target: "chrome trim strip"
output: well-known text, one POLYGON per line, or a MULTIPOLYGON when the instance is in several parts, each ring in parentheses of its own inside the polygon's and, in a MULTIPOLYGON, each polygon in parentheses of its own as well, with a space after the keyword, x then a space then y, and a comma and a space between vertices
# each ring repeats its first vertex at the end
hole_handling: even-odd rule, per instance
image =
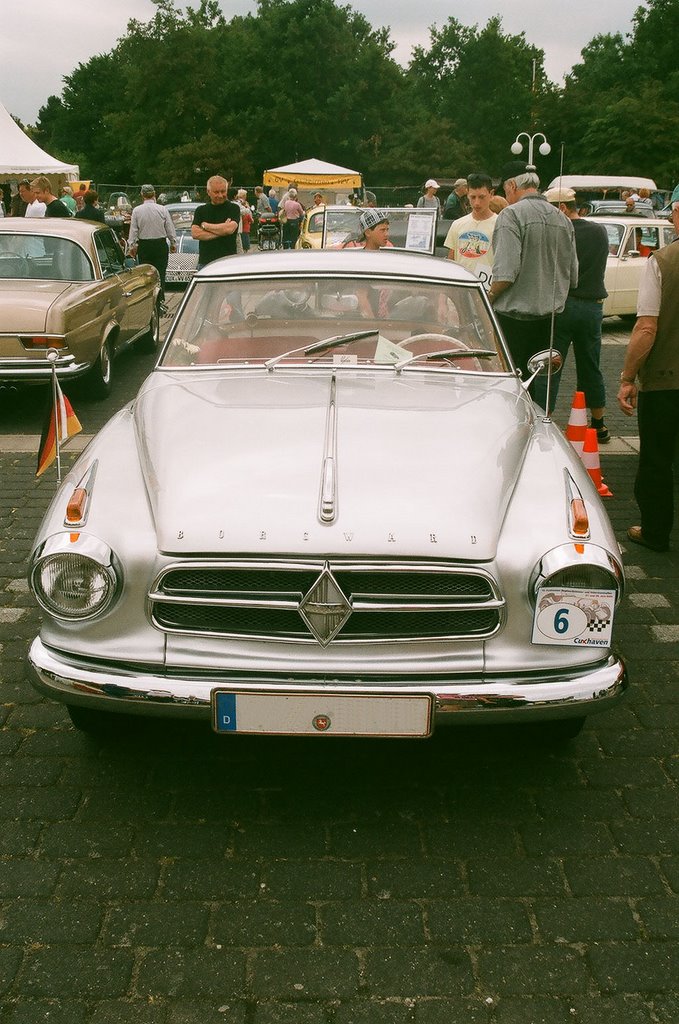
POLYGON ((321 522, 328 523, 334 521, 337 513, 336 500, 336 454, 337 438, 336 375, 333 371, 330 383, 330 392, 326 419, 323 466, 321 478, 321 489, 318 514, 321 522))
POLYGON ((561 674, 463 677, 428 681, 426 677, 415 677, 406 683, 371 683, 369 676, 362 679, 360 685, 351 680, 339 679, 332 684, 310 677, 276 680, 262 676, 254 679, 223 670, 201 674, 165 675, 159 666, 149 666, 148 672, 126 670, 114 664, 76 661, 46 647, 38 636, 32 643, 28 656, 32 684, 41 693, 68 704, 112 712, 210 719, 212 691, 216 689, 264 690, 274 694, 307 691, 372 693, 378 695, 428 694, 434 697, 436 725, 476 722, 505 724, 533 719, 552 720, 586 715, 606 710, 621 698, 629 684, 623 660, 613 653, 601 662, 561 674))
MULTIPOLYGON (((282 559, 255 557, 251 559, 245 558, 214 557, 208 558, 188 558, 168 563, 158 574, 154 586, 158 586, 164 576, 173 571, 216 569, 267 570, 321 572, 326 562, 326 558, 322 556, 307 558, 282 559)), ((385 561, 352 559, 341 557, 329 559, 334 571, 367 572, 424 572, 433 574, 474 575, 484 579, 497 593, 497 584, 489 571, 478 565, 431 561, 385 561)))
MULTIPOLYGON (((441 601, 403 601, 395 597, 390 601, 375 602, 357 600, 353 591, 351 597, 351 604, 354 611, 383 612, 432 612, 481 611, 502 609, 505 605, 504 600, 453 603, 441 601)), ((169 605, 223 607, 233 607, 269 609, 297 610, 303 595, 300 591, 299 599, 291 600, 263 598, 248 594, 241 597, 220 597, 184 596, 166 593, 162 591, 154 591, 148 594, 150 600, 169 605)))

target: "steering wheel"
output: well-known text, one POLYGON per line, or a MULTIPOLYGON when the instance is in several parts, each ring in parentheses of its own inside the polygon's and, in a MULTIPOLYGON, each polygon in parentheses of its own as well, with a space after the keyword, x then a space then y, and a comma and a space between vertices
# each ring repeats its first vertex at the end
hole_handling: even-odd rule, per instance
MULTIPOLYGON (((446 334, 431 332, 414 335, 400 342, 401 347, 408 347, 413 343, 426 342, 424 343, 433 344, 440 348, 459 351, 463 353, 469 350, 469 346, 459 339, 446 334)), ((462 359, 467 359, 474 370, 482 370, 478 358, 461 356, 455 358, 455 365, 462 359)))

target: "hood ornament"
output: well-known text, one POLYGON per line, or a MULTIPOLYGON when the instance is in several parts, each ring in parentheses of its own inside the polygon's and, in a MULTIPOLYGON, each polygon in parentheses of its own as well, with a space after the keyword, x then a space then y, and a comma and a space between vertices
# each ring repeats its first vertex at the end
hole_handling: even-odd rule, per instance
POLYGON ((338 585, 326 561, 320 575, 304 597, 299 606, 300 615, 317 641, 324 647, 339 633, 352 614, 352 606, 338 585))

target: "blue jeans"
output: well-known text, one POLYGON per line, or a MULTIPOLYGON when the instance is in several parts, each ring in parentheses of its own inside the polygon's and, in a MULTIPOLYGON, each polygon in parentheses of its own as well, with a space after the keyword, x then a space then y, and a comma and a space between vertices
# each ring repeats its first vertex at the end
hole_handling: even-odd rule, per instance
MULTIPOLYGON (((555 347, 561 354, 565 363, 569 348, 572 342, 576 366, 577 390, 585 393, 586 406, 590 409, 604 408, 606 403, 605 386, 600 367, 603 309, 603 304, 595 300, 585 300, 568 296, 563 312, 555 318, 555 347)), ((546 409, 547 393, 547 376, 537 377, 531 389, 536 402, 546 409)), ((558 394, 561 373, 552 375, 550 387, 550 412, 554 410, 558 394)))

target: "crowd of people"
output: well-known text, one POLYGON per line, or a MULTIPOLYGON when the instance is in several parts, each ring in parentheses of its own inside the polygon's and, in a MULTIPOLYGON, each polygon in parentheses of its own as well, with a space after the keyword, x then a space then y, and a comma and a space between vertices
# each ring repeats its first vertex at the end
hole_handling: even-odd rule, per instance
MULTIPOLYGON (((492 179, 480 171, 455 181, 443 209, 438 196, 439 182, 428 178, 416 208, 433 208, 451 224, 445 239, 448 257, 475 274, 483 283, 517 368, 526 379, 532 355, 553 346, 564 361, 573 346, 578 390, 582 390, 600 445, 611 439, 605 422, 606 392, 600 361, 608 238, 605 227, 586 217, 572 188, 554 188, 542 193, 535 167, 515 159, 503 166, 499 182, 505 196, 496 195, 492 179)), ((673 462, 679 426, 679 243, 644 254, 640 230, 634 240, 639 254, 648 256, 639 288, 638 315, 625 358, 617 400, 626 415, 639 411, 640 458, 634 493, 641 513, 641 523, 628 529, 629 540, 657 551, 667 551, 673 520, 673 462)), ((195 208, 190 235, 199 242, 199 268, 223 256, 248 252, 254 220, 274 214, 281 225, 283 248, 294 248, 305 212, 294 181, 279 198, 275 188, 255 187, 252 207, 245 188, 231 189, 227 178, 215 174, 207 181, 207 200, 195 208)), ((14 217, 74 217, 105 221, 96 190, 81 186, 75 195, 67 183, 56 197, 46 176, 20 180, 15 196, 3 192, 0 215, 14 217)), ((127 253, 159 269, 162 301, 168 256, 178 246, 174 222, 150 185, 143 185, 140 204, 132 210, 127 253)), ((359 216, 360 233, 338 245, 372 251, 390 246, 388 215, 371 201, 359 216)), ((530 387, 534 399, 549 415, 557 401, 559 374, 535 378, 530 387)), ((629 211, 654 213, 650 192, 643 189, 620 196, 629 211)), ((679 184, 671 197, 671 219, 679 236, 679 184)), ((313 194, 313 208, 325 203, 321 192, 313 194)))

